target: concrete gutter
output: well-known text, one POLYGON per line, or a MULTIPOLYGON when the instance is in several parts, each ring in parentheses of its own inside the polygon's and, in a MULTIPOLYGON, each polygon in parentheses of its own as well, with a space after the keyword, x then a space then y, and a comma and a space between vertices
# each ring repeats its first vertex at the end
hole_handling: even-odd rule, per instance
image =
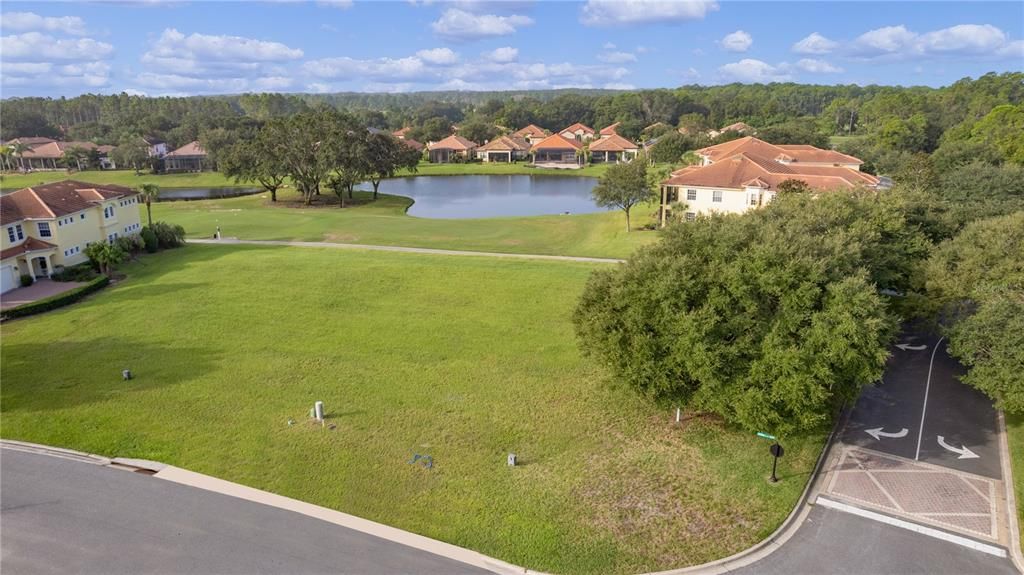
POLYGON ((626 263, 624 259, 603 258, 576 256, 510 253, 458 250, 360 244, 272 240, 240 240, 236 238, 224 238, 219 240, 213 239, 190 239, 186 242, 190 244, 223 245, 291 246, 296 247, 327 248, 394 252, 434 255, 487 257, 511 259, 523 259, 591 263, 626 263))
POLYGON ((1020 528, 1015 497, 1015 487, 1013 481, 1013 474, 1011 456, 1009 450, 1004 411, 999 410, 997 418, 998 420, 1000 456, 1003 462, 1003 480, 1007 505, 1009 533, 1008 547, 1013 564, 1020 572, 1024 574, 1024 555, 1021 550, 1020 541, 1020 528))

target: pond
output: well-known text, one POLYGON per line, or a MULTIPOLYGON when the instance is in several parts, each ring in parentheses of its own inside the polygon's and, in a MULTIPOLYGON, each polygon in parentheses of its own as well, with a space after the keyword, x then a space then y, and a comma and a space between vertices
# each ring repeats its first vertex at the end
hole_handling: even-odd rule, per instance
MULTIPOLYGON (((417 176, 385 180, 380 185, 380 193, 411 197, 415 202, 408 211, 409 215, 426 218, 444 218, 449 219, 589 213, 606 211, 592 203, 591 192, 598 180, 594 178, 573 176, 494 175, 463 175, 459 176, 417 176)), ((364 184, 363 189, 373 189, 364 184)))
POLYGON ((262 192, 263 188, 221 187, 210 187, 206 188, 161 188, 158 201, 198 200, 211 199, 228 198, 254 194, 262 192))

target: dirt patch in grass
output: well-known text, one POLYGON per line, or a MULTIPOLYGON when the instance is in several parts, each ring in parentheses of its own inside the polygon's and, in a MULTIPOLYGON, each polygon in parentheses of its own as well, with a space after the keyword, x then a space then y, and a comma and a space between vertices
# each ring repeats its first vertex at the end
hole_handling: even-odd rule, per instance
MULTIPOLYGON (((339 200, 337 196, 323 194, 325 195, 315 196, 310 204, 306 204, 301 197, 295 197, 279 198, 277 202, 266 201, 264 205, 268 207, 283 208, 316 209, 326 208, 339 209, 339 200)), ((373 203, 373 200, 367 197, 355 197, 351 199, 345 197, 344 204, 340 209, 353 208, 373 203)))

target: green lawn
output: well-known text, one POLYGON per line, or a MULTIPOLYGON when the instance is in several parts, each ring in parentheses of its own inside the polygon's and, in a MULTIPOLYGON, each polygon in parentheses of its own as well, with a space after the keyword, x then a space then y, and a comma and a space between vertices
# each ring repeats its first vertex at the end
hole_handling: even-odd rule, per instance
MULTIPOLYGON (((186 173, 178 174, 152 174, 144 173, 138 176, 131 170, 118 170, 102 171, 94 170, 68 174, 64 171, 41 171, 28 174, 0 174, 0 189, 11 190, 68 179, 73 179, 100 184, 114 184, 132 187, 145 183, 154 183, 162 187, 214 187, 248 185, 238 184, 217 172, 186 173)), ((525 163, 507 164, 474 163, 466 164, 433 164, 426 162, 421 162, 416 175, 448 175, 533 174, 600 177, 607 169, 608 165, 593 165, 577 170, 570 170, 534 168, 525 163)), ((399 175, 409 175, 408 171, 399 175)))
POLYGON ((126 267, 128 279, 68 308, 4 324, 0 356, 2 436, 104 454, 158 460, 334 508, 470 548, 530 568, 561 573, 631 573, 697 564, 739 551, 766 537, 790 512, 812 468, 824 435, 787 440, 778 486, 765 482, 770 464, 766 442, 700 417, 678 428, 668 413, 609 383, 601 369, 578 354, 569 317, 593 265, 584 264, 272 247, 194 246, 150 256, 126 267), (328 429, 311 423, 306 414, 316 399, 326 402, 328 429), (408 464, 414 452, 433 456, 433 470, 408 464), (517 452, 523 465, 512 469, 504 465, 507 452, 517 452), (119 372, 130 367, 137 379, 123 383, 119 372))
MULTIPOLYGON (((358 205, 342 209, 332 206, 306 208, 300 205, 296 191, 290 190, 279 194, 280 201, 275 206, 264 194, 220 200, 161 203, 153 206, 153 218, 183 225, 190 237, 212 237, 219 225, 224 236, 247 239, 320 241, 504 252, 570 255, 602 257, 627 257, 638 247, 656 240, 657 232, 653 230, 626 232, 624 216, 620 211, 593 214, 447 220, 411 217, 404 212, 412 202, 408 198, 382 195, 376 202, 368 202, 369 194, 362 193, 357 196, 358 205)), ((650 221, 657 207, 650 205, 633 208, 634 227, 650 221)))
MULTIPOLYGON (((1015 493, 1018 518, 1024 528, 1024 415, 1018 414, 1016 415, 1006 415, 1006 423, 1015 493)), ((1024 548, 1024 531, 1020 535, 1020 545, 1024 548)))

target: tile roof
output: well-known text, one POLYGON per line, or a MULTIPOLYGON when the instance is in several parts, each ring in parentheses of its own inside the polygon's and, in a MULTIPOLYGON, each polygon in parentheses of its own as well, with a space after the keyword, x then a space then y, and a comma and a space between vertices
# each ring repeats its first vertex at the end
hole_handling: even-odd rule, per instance
POLYGON ((205 157, 207 154, 198 141, 193 141, 167 154, 165 158, 196 156, 201 156, 205 157))
POLYGON ((559 133, 568 131, 572 132, 581 131, 588 134, 595 134, 595 130, 581 123, 576 123, 560 131, 559 133))
POLYGON ((614 151, 637 150, 639 149, 638 145, 627 139, 617 134, 612 135, 592 142, 589 147, 590 151, 614 151))
POLYGON ((603 136, 608 136, 617 134, 617 128, 622 122, 616 122, 612 124, 601 129, 599 133, 603 136))
POLYGON ((73 141, 69 142, 55 141, 51 141, 33 146, 30 150, 25 151, 22 156, 27 159, 31 158, 52 159, 62 159, 66 150, 74 148, 81 148, 86 150, 99 149, 104 148, 92 142, 82 141, 73 141))
POLYGON ((29 236, 28 236, 24 242, 18 245, 10 247, 4 250, 0 251, 0 260, 3 260, 30 252, 52 249, 56 249, 57 245, 29 236))
POLYGON ((19 143, 29 146, 33 146, 56 141, 54 139, 46 137, 17 137, 5 142, 5 145, 9 145, 19 143))
POLYGON ((404 127, 391 133, 397 137, 401 138, 405 136, 410 130, 411 132, 411 127, 404 127))
POLYGON ((528 136, 545 137, 545 133, 543 129, 533 124, 531 124, 514 133, 513 136, 522 137, 528 136))
POLYGON ((422 150, 424 147, 424 145, 418 141, 411 138, 403 138, 399 141, 401 141, 410 147, 417 150, 422 150))
POLYGON ((457 135, 453 135, 439 141, 428 145, 428 149, 432 150, 441 149, 447 149, 463 151, 479 147, 477 144, 463 137, 457 135))
POLYGON ((23 189, 0 196, 0 223, 5 225, 12 222, 27 219, 49 219, 74 213, 94 206, 103 200, 131 196, 138 192, 126 187, 113 185, 101 185, 71 180, 64 181, 23 189))
POLYGON ((714 187, 739 189, 749 185, 756 185, 769 189, 776 189, 779 183, 788 179, 802 180, 813 188, 821 190, 841 188, 852 188, 858 185, 875 186, 880 181, 873 176, 851 168, 826 166, 802 166, 786 165, 761 157, 742 152, 706 166, 690 166, 673 172, 671 177, 663 182, 664 185, 714 187))
POLYGON ((570 149, 579 150, 584 146, 579 142, 575 140, 570 140, 558 134, 553 134, 533 145, 531 150, 550 149, 570 149))
POLYGON ((777 145, 776 147, 780 148, 796 162, 829 163, 851 163, 862 164, 863 162, 855 157, 838 152, 834 150, 825 150, 809 145, 777 145))
POLYGON ((726 132, 730 131, 743 132, 753 131, 753 128, 749 125, 743 122, 737 122, 724 127, 719 132, 726 132))
POLYGON ((519 137, 507 136, 501 136, 492 140, 478 149, 481 151, 524 151, 530 148, 529 143, 519 137))

